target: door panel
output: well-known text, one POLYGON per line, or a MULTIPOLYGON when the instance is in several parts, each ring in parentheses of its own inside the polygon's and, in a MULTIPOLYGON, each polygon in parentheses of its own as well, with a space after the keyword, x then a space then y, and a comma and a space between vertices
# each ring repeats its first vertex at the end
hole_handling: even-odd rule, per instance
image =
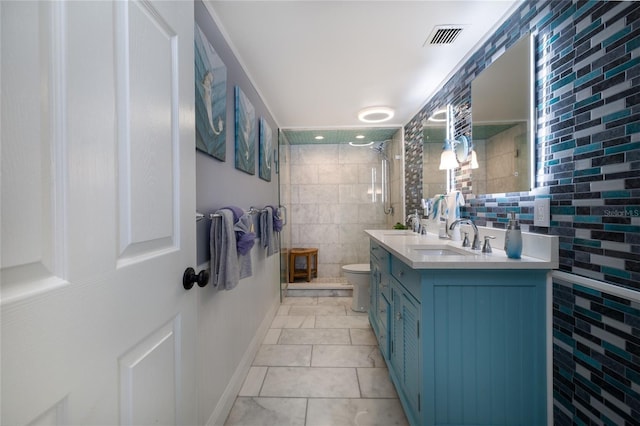
POLYGON ((195 263, 195 137, 193 127, 193 4, 189 2, 0 2, 2 69, 1 147, 2 151, 1 352, 1 424, 196 424, 195 368, 196 292, 182 289, 182 271, 195 263))
POLYGON ((125 265, 132 257, 150 255, 160 250, 175 248, 174 238, 176 229, 174 215, 180 204, 172 184, 177 165, 179 149, 178 117, 179 105, 177 81, 178 54, 175 30, 149 4, 120 2, 116 6, 116 33, 118 42, 116 79, 118 112, 118 162, 120 219, 119 223, 120 247, 120 262, 125 265))

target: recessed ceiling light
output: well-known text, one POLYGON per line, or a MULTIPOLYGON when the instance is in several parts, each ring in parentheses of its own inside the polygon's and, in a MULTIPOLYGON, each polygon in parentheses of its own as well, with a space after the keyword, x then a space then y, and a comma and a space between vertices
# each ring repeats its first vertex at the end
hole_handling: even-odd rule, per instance
POLYGON ((324 138, 324 136, 319 135, 314 137, 316 138, 314 139, 319 140, 323 140, 324 138))
POLYGON ((372 145, 375 142, 371 141, 370 142, 364 143, 349 142, 349 145, 356 147, 363 147, 372 145))
POLYGON ((394 110, 388 107, 369 107, 365 108, 358 113, 358 119, 363 122, 372 123, 377 123, 386 121, 390 119, 394 116, 394 110))
POLYGON ((366 137, 363 135, 358 135, 357 134, 356 139, 363 139, 366 137))

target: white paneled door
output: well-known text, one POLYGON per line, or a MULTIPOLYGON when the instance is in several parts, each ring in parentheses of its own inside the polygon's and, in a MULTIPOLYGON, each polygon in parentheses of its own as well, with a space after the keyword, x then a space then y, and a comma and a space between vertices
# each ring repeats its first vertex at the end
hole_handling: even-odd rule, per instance
POLYGON ((1 248, 1 424, 77 424, 179 424, 196 424, 196 358, 195 347, 197 286, 186 292, 182 286, 182 272, 195 262, 195 166, 193 42, 194 15, 191 1, 1 1, 1 248))

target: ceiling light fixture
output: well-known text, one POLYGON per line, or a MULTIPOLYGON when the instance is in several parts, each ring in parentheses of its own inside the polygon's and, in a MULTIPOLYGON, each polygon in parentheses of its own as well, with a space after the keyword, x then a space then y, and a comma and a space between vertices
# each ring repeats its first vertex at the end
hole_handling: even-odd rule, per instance
POLYGON ((372 145, 375 142, 371 141, 370 142, 364 143, 349 142, 349 145, 356 147, 364 147, 372 145))
POLYGON ((358 135, 357 134, 356 139, 363 139, 366 137, 363 135, 358 135))
POLYGON ((319 135, 314 137, 316 138, 314 139, 319 140, 323 140, 324 138, 324 136, 319 135))
POLYGON ((394 110, 388 107, 369 107, 361 110, 358 114, 358 119, 363 122, 370 123, 377 123, 386 121, 390 119, 394 116, 394 110))

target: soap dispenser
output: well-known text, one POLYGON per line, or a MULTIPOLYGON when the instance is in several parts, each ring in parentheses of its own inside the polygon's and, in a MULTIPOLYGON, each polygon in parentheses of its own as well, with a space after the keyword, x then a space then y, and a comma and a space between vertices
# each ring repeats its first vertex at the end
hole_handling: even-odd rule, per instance
POLYGON ((520 259, 522 251, 522 238, 520 226, 518 222, 515 218, 515 212, 511 212, 511 218, 509 222, 505 237, 504 249, 507 255, 507 257, 515 259, 520 259))

